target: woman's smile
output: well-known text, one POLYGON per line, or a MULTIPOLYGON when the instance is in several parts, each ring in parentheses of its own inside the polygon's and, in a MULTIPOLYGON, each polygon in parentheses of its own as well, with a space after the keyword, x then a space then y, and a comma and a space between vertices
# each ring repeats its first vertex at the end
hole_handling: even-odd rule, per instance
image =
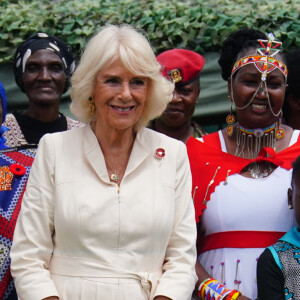
POLYGON ((134 106, 129 106, 125 107, 113 105, 111 105, 112 108, 118 112, 126 112, 124 113, 129 112, 130 112, 136 107, 134 106))
POLYGON ((267 105, 251 104, 251 107, 254 112, 258 113, 262 113, 266 112, 267 108, 267 105))

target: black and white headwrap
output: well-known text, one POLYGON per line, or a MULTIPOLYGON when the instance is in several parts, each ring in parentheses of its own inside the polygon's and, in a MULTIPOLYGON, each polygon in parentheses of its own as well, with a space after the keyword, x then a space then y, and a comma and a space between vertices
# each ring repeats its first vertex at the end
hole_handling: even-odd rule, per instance
POLYGON ((45 49, 52 51, 59 56, 63 63, 65 72, 67 77, 66 84, 64 92, 68 90, 69 84, 69 78, 75 70, 75 61, 70 47, 64 42, 60 39, 45 33, 38 33, 31 36, 26 40, 20 44, 16 51, 14 61, 14 70, 15 80, 20 89, 24 92, 23 76, 25 69, 26 63, 28 59, 32 54, 38 50, 45 49))

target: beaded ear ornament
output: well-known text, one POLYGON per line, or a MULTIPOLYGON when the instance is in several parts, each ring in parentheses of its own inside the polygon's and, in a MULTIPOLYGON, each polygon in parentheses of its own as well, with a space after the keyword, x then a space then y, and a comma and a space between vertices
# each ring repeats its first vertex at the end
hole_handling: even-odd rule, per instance
POLYGON ((233 133, 233 125, 235 122, 235 117, 232 111, 232 106, 231 104, 230 112, 227 116, 226 118, 227 128, 227 132, 228 136, 231 136, 233 133))

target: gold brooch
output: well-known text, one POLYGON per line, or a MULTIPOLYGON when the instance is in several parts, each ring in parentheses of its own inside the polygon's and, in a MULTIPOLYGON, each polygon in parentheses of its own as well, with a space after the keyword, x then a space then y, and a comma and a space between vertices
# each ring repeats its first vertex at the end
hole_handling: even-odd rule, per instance
POLYGON ((169 71, 168 73, 169 77, 173 80, 174 83, 180 82, 182 80, 181 71, 179 68, 178 69, 174 69, 169 71))

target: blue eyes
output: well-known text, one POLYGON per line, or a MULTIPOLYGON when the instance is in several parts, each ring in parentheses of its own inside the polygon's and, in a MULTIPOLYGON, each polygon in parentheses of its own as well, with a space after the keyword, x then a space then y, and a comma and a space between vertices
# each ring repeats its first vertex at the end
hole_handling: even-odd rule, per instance
MULTIPOLYGON (((132 79, 129 83, 130 87, 131 86, 141 87, 145 85, 146 80, 140 79, 132 79)), ((121 85, 123 81, 118 78, 110 78, 104 81, 106 82, 103 83, 108 84, 114 86, 121 85)))
POLYGON ((105 83, 112 84, 118 84, 119 82, 117 79, 113 78, 106 80, 105 83))
POLYGON ((145 83, 145 81, 141 80, 135 80, 131 83, 137 85, 144 85, 145 83))

